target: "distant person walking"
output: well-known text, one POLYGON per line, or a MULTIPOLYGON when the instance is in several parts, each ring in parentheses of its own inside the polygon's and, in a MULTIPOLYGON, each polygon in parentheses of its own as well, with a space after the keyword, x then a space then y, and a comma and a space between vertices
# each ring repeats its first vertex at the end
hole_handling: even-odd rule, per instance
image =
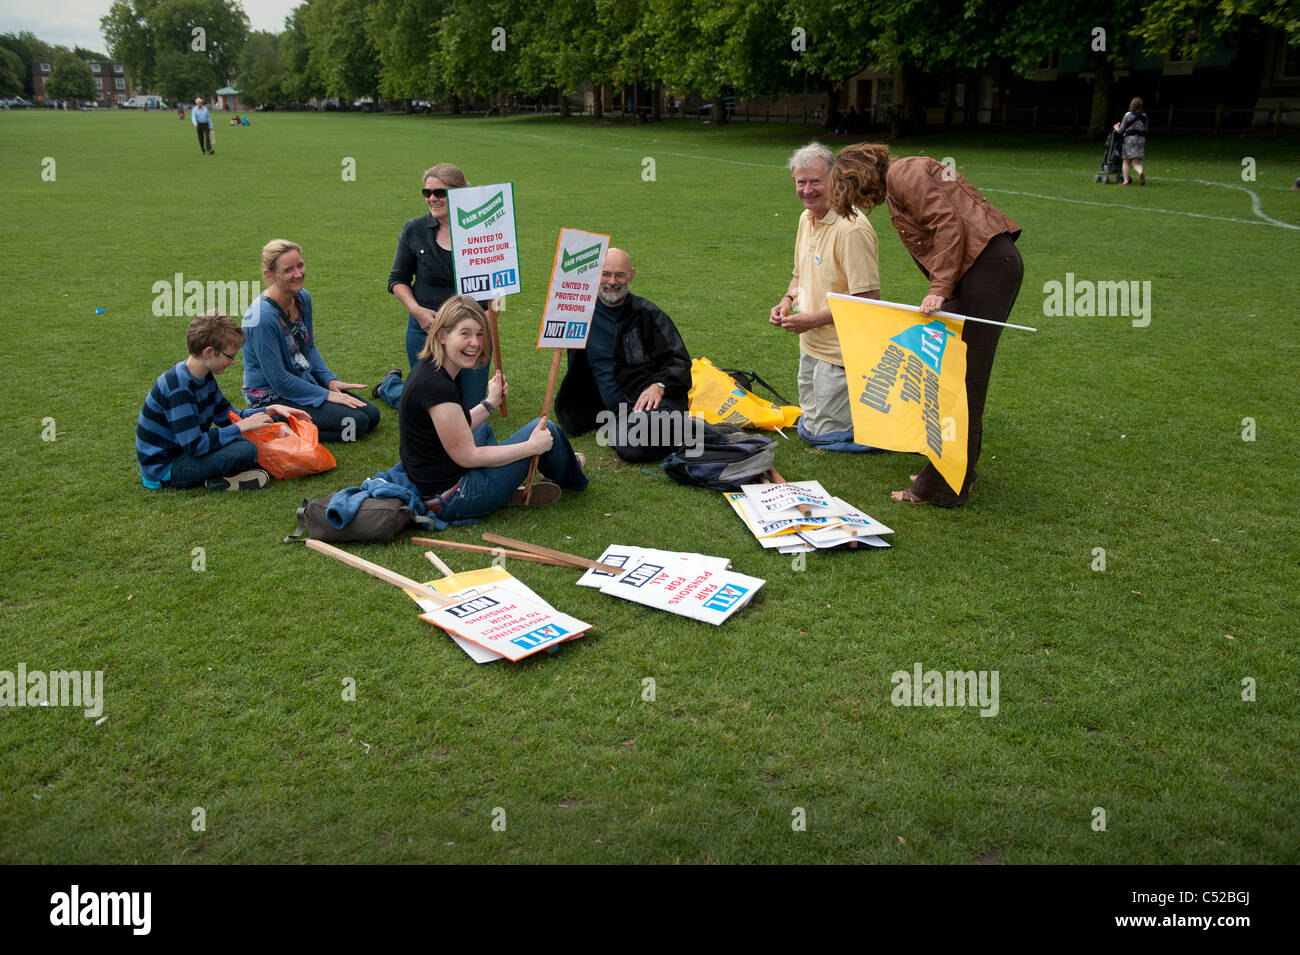
POLYGON ((1138 171, 1138 185, 1145 185, 1145 178, 1143 166, 1145 144, 1149 123, 1147 115, 1143 110, 1143 100, 1139 97, 1134 97, 1130 104, 1129 110, 1120 122, 1114 125, 1114 129, 1120 134, 1122 141, 1123 174, 1122 185, 1131 185, 1130 164, 1138 171))
POLYGON ((191 122, 196 127, 201 153, 213 154, 214 150, 212 146, 212 127, 210 113, 204 104, 202 97, 196 98, 194 107, 191 113, 191 122))

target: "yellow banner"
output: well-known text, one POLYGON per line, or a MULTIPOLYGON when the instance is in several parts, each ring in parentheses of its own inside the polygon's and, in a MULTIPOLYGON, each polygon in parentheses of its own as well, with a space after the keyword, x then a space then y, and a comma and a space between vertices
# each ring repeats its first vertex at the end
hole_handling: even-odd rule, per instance
POLYGON ((968 407, 965 387, 966 347, 961 338, 962 323, 884 302, 828 297, 843 355, 851 405, 855 442, 889 450, 924 453, 954 490, 959 492, 967 466, 968 407))

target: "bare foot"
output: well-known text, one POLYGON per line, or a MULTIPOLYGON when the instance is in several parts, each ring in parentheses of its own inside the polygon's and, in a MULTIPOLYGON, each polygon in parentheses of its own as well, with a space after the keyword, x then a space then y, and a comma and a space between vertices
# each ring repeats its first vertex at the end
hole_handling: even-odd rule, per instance
POLYGON ((925 503, 924 499, 917 495, 909 489, 891 492, 892 499, 899 502, 918 503, 925 503))

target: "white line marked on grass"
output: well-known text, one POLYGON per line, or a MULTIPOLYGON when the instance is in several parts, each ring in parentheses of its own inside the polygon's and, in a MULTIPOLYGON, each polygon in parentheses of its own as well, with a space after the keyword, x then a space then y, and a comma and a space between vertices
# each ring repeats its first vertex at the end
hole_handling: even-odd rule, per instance
POLYGON ((1262 211, 1261 199, 1255 191, 1243 185, 1232 183, 1222 183, 1199 179, 1175 179, 1171 181, 1196 182, 1243 191, 1249 194, 1252 200, 1252 210, 1254 214, 1269 223, 1284 228, 1300 230, 1299 226, 1275 219, 1269 216, 1262 211))
POLYGON ((1042 199, 1047 201, 1098 206, 1121 209, 1129 209, 1153 213, 1158 213, 1253 225, 1271 225, 1291 229, 1300 230, 1300 226, 1293 225, 1264 217, 1266 221, 1220 216, 1177 210, 1172 210, 1122 203, 1111 203, 1088 200, 1081 200, 1013 190, 985 187, 980 190, 987 193, 1000 193, 1042 199))

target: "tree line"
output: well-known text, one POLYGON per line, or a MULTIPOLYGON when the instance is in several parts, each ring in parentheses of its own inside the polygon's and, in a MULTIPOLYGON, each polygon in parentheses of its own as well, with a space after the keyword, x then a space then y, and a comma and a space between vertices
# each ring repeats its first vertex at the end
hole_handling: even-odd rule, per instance
POLYGON ((1300 0, 1097 0, 1089 5, 1036 0, 1014 3, 997 0, 774 0, 306 0, 293 9, 280 33, 249 30, 248 18, 234 0, 116 0, 100 25, 113 56, 127 64, 138 87, 176 99, 209 92, 233 79, 251 104, 304 102, 315 97, 373 97, 408 103, 423 100, 455 105, 503 96, 565 107, 586 83, 628 91, 665 89, 715 100, 823 90, 833 115, 848 77, 867 66, 903 77, 902 114, 916 112, 907 98, 927 72, 992 69, 1028 78, 1049 55, 1070 50, 1082 52, 1096 77, 1094 115, 1106 121, 1114 75, 1131 53, 1201 55, 1248 23, 1278 28, 1295 43, 1300 36, 1300 0))

